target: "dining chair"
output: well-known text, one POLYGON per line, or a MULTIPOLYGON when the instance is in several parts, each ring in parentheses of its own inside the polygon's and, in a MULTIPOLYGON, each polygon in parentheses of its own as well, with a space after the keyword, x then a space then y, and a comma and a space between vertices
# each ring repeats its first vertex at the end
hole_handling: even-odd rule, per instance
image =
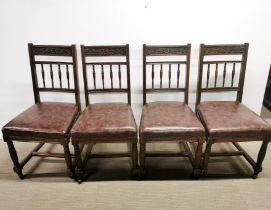
POLYGON ((271 133, 271 126, 255 113, 242 103, 243 89, 244 85, 245 75, 249 43, 244 44, 210 45, 201 44, 200 48, 197 92, 196 107, 197 113, 205 127, 207 135, 207 143, 205 151, 204 159, 203 174, 207 175, 208 169, 209 158, 216 156, 243 156, 254 169, 253 178, 256 178, 258 174, 262 171, 262 165, 266 152, 271 133), (202 94, 212 93, 223 94, 220 92, 232 92, 236 94, 236 100, 213 101, 209 100, 201 102, 202 94), (262 142, 256 163, 252 158, 238 142, 248 142, 251 141, 258 141, 262 142), (213 143, 232 143, 236 150, 229 152, 221 152, 217 153, 211 151, 213 143))
POLYGON ((22 180, 24 177, 22 170, 26 163, 34 156, 45 157, 65 158, 66 164, 72 175, 74 173, 74 169, 69 148, 70 130, 80 112, 80 103, 79 88, 77 72, 77 67, 76 46, 74 45, 67 46, 57 45, 38 45, 28 44, 31 71, 35 104, 17 116, 9 122, 2 128, 3 138, 6 143, 7 143, 10 155, 14 165, 14 170, 22 180), (72 93, 75 97, 75 103, 55 102, 41 101, 40 96, 40 92, 49 92, 72 93), (13 143, 14 141, 25 142, 37 142, 38 144, 20 163, 13 143), (38 152, 45 143, 62 145, 64 149, 64 153, 38 152))
MULTIPOLYGON (((87 46, 81 45, 81 50, 83 71, 85 94, 86 107, 72 129, 72 142, 75 151, 76 165, 76 172, 77 180, 80 184, 86 176, 85 169, 88 158, 106 158, 129 157, 132 159, 132 174, 135 175, 138 168, 137 135, 137 127, 131 107, 130 73, 129 46, 128 44, 127 45, 113 46, 87 46), (121 153, 94 153, 92 150, 93 146, 99 143, 128 143, 130 151, 121 153), (107 102, 103 103, 90 103, 89 95, 98 94, 107 94, 126 93, 128 102, 128 103, 107 102), (88 152, 83 160, 82 155, 78 144, 89 144, 88 152)), ((102 101, 110 100, 110 96, 105 96, 102 101)))
POLYGON ((200 176, 201 172, 201 164, 202 148, 205 136, 204 128, 188 105, 189 82, 191 45, 171 45, 167 46, 163 45, 147 45, 143 44, 143 108, 139 131, 140 155, 140 175, 142 178, 146 174, 145 167, 145 157, 188 157, 192 164, 193 170, 193 175, 196 177, 200 176), (185 151, 177 152, 164 152, 162 153, 146 152, 146 143, 155 143, 157 142, 164 142, 168 143, 177 142, 184 145, 185 151), (163 101, 147 102, 147 94, 156 93, 174 93, 174 92, 179 94, 179 101, 163 101), (197 144, 197 147, 192 147, 188 142, 193 142, 197 144), (183 103, 180 95, 184 95, 183 103))

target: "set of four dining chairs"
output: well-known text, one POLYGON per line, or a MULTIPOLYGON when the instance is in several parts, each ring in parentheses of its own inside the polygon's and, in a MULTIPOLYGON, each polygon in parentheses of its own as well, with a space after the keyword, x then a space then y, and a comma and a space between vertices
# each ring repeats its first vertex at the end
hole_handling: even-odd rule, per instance
POLYGON ((190 64, 191 44, 181 45, 143 45, 143 109, 139 129, 136 124, 131 107, 130 68, 129 45, 97 46, 81 46, 82 65, 86 108, 81 112, 76 46, 48 45, 38 45, 28 44, 32 79, 35 104, 14 118, 2 128, 3 140, 7 143, 10 155, 14 165, 14 170, 20 178, 24 178, 22 170, 26 163, 34 156, 65 158, 66 164, 71 176, 81 183, 86 176, 85 168, 89 158, 106 158, 127 157, 131 158, 133 176, 142 179, 146 173, 145 157, 188 157, 193 167, 193 175, 196 179, 208 173, 208 163, 211 156, 242 156, 250 163, 254 171, 253 175, 255 179, 262 169, 262 165, 271 133, 271 126, 242 103, 242 98, 247 58, 248 50, 248 43, 243 44, 211 45, 201 44, 200 48, 197 91, 195 114, 188 105, 188 99, 190 64), (127 93, 127 103, 90 103, 88 95, 101 93, 127 93), (178 152, 161 152, 157 153, 146 151, 146 144, 153 142, 177 142, 184 145, 184 151, 178 152), (128 152, 118 153, 94 153, 92 149, 94 145, 99 143, 127 143, 131 146, 128 152), (75 103, 55 102, 41 102, 40 97, 40 92, 50 92, 73 93, 75 97, 75 103), (184 92, 184 101, 165 101, 147 102, 147 94, 159 93, 184 92), (201 93, 224 92, 231 91, 236 92, 236 101, 201 101, 201 93), (30 142, 39 143, 23 160, 19 161, 13 141, 30 142), (238 142, 257 141, 263 142, 256 161, 244 150, 238 142), (222 153, 212 152, 212 144, 223 142, 228 142, 233 144, 236 150, 222 153), (39 151, 45 143, 58 144, 63 146, 64 153, 43 152, 39 151), (69 145, 70 139, 74 149, 74 154, 70 153, 69 145), (88 152, 83 156, 84 145, 88 145, 88 152), (203 144, 206 148, 203 153, 203 144))

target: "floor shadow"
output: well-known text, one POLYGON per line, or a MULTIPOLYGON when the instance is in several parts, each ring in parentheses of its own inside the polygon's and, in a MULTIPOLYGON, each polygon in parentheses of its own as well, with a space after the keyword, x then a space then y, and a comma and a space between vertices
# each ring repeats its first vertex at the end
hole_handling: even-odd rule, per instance
MULTIPOLYGON (((192 166, 188 158, 182 157, 162 158, 155 157, 157 158, 146 158, 146 169, 147 173, 144 180, 192 180, 192 166)), ((126 181, 132 179, 131 172, 130 158, 114 158, 112 159, 93 159, 89 160, 86 169, 87 175, 87 181, 126 181)), ((211 157, 209 165, 209 172, 207 176, 200 179, 204 180, 217 179, 250 178, 253 172, 251 166, 245 161, 243 157, 211 157)), ((39 167, 42 167, 43 163, 47 163, 54 164, 61 163, 65 165, 65 159, 47 158, 39 158, 24 172, 26 175, 26 179, 53 177, 66 177, 69 175, 66 171, 54 173, 39 173, 39 167)), ((230 144, 219 144, 219 151, 229 151, 236 148, 230 144)), ((56 145, 52 145, 45 151, 52 151, 56 145)), ((181 146, 180 150, 184 150, 181 146)))

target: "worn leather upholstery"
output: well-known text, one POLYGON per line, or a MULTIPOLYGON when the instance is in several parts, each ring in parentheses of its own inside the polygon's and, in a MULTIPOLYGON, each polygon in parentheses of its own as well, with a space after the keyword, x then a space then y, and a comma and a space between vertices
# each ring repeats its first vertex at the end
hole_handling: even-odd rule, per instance
POLYGON ((173 138, 200 137, 204 137, 204 128, 193 112, 187 104, 179 102, 172 101, 170 102, 155 102, 149 103, 144 106, 141 119, 140 130, 140 137, 145 139, 152 138, 157 138, 162 139, 173 138))
POLYGON ((123 103, 98 103, 94 104, 90 104, 83 112, 75 124, 71 131, 72 135, 72 141, 74 142, 82 140, 112 139, 116 139, 116 140, 125 138, 126 139, 133 138, 131 139, 137 138, 137 126, 130 105, 123 103))
POLYGON ((258 137, 271 136, 271 126, 266 122, 262 118, 252 111, 247 107, 239 102, 225 101, 214 101, 210 102, 201 102, 197 108, 203 123, 205 126, 209 136, 212 138, 216 138, 217 137, 222 138, 233 137, 237 138, 242 137, 258 137))
POLYGON ((67 138, 69 134, 70 129, 75 119, 78 114, 78 109, 76 105, 71 103, 49 102, 41 102, 43 103, 38 103, 32 106, 9 122, 2 128, 3 135, 11 137, 29 137, 30 139, 37 138, 51 138, 56 139, 63 138, 67 138))

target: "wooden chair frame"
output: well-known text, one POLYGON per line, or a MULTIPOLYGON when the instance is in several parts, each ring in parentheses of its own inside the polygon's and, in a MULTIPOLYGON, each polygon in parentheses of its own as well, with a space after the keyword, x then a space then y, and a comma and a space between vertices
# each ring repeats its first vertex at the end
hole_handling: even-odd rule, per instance
MULTIPOLYGON (((265 100, 269 98, 270 91, 266 86, 265 91, 263 103, 263 105, 269 109, 270 110, 271 110, 271 106, 269 102, 270 101, 265 100)), ((269 71, 267 80, 267 84, 269 84, 270 78, 269 80, 271 73, 271 66, 270 64, 269 71)))
MULTIPOLYGON (((184 103, 188 104, 189 83, 190 65, 191 44, 183 45, 148 45, 144 44, 143 47, 143 105, 146 105, 147 93, 172 92, 184 92, 184 103), (186 61, 159 61, 151 62, 147 61, 147 56, 186 56, 186 61), (177 88, 172 88, 170 83, 171 73, 171 64, 178 64, 177 81, 178 81, 177 88), (163 65, 169 65, 169 88, 162 88, 163 69, 163 65), (186 69, 185 88, 179 88, 180 64, 185 64, 186 69), (160 65, 160 88, 154 88, 154 69, 153 65, 158 65, 156 64, 160 65), (147 76, 146 78, 147 65, 152 65, 152 88, 147 88, 147 76)), ((201 171, 201 165, 202 147, 205 139, 201 137, 197 138, 192 138, 187 136, 187 138, 182 138, 168 139, 166 140, 162 138, 158 139, 157 138, 153 139, 139 137, 140 151, 139 155, 140 161, 140 176, 142 177, 146 175, 145 166, 145 157, 188 157, 193 167, 193 175, 196 177, 200 175, 201 171), (178 142, 184 145, 186 151, 176 152, 166 152, 146 152, 146 143, 153 142, 178 142), (195 153, 195 158, 188 143, 191 142, 198 143, 197 148, 194 144, 192 145, 195 153)))
MULTIPOLYGON (((127 93, 127 98, 128 104, 131 105, 130 71, 129 44, 124 45, 120 45, 98 46, 87 46, 81 45, 81 51, 83 71, 84 83, 85 94, 86 108, 89 104, 89 94, 116 93, 127 93), (123 57, 127 58, 125 62, 86 62, 86 57, 111 57, 109 56, 123 57), (105 88, 104 81, 104 65, 110 65, 110 70, 111 88, 105 88), (103 88, 100 89, 96 88, 96 77, 95 66, 101 65, 101 69, 103 88), (113 64, 118 66, 119 88, 113 88, 113 75, 112 68, 113 64), (123 88, 121 84, 121 66, 126 66, 127 76, 127 88, 123 88), (94 85, 94 89, 89 89, 88 82, 88 71, 87 66, 92 66, 92 73, 94 85)), ((87 163, 90 158, 109 158, 132 157, 132 173, 134 177, 137 173, 138 167, 138 156, 137 143, 138 139, 136 138, 130 139, 126 138, 124 139, 113 140, 107 139, 100 139, 92 140, 88 139, 80 140, 81 145, 87 144, 89 145, 86 157, 82 160, 82 152, 79 147, 78 141, 72 141, 74 148, 75 152, 76 164, 76 170, 77 180, 80 184, 86 176, 85 171, 85 167, 87 163), (129 143, 130 145, 129 151, 124 153, 91 153, 93 146, 98 143, 129 143)))
MULTIPOLYGON (((197 93, 196 106, 195 110, 196 110, 198 116, 204 124, 200 112, 196 109, 201 100, 201 94, 204 92, 215 92, 236 91, 237 93, 236 101, 242 102, 243 89, 245 76, 246 67, 249 43, 245 43, 240 45, 236 44, 222 45, 207 45, 201 44, 200 47, 199 63, 198 78, 197 93), (217 87, 215 82, 215 87, 208 87, 209 76, 210 72, 210 64, 216 65, 220 64, 224 64, 223 83, 223 87, 217 87), (214 56, 216 55, 240 55, 242 56, 241 60, 232 60, 228 61, 226 60, 204 61, 204 56, 214 56), (229 62, 233 64, 232 75, 231 87, 224 87, 225 81, 226 70, 226 66, 229 62), (239 63, 241 64, 239 80, 237 87, 233 87, 233 83, 235 68, 235 63, 239 63), (204 65, 208 65, 207 70, 207 86, 204 88, 202 87, 203 71, 204 65)), ((242 137, 244 138, 232 138, 214 139, 206 135, 206 141, 207 143, 204 156, 203 170, 202 172, 205 176, 208 172, 208 163, 210 157, 223 156, 243 156, 253 168, 254 170, 253 178, 256 178, 262 169, 262 163, 264 159, 267 150, 268 140, 262 137, 252 138, 242 137), (263 142, 258 155, 257 162, 255 162, 252 158, 244 149, 238 142, 242 142, 243 141, 263 141, 263 142), (211 148, 213 144, 220 142, 231 142, 237 150, 232 152, 211 153, 211 148)), ((215 81, 217 80, 217 66, 216 68, 215 81)))
MULTIPOLYGON (((80 100, 79 89, 77 64, 76 47, 75 45, 68 46, 58 45, 34 45, 30 42, 28 45, 30 63, 34 96, 35 104, 40 103, 40 92, 54 92, 73 93, 75 96, 75 100, 78 107, 78 117, 81 109, 80 104, 80 100), (71 64, 73 68, 74 82, 74 88, 62 88, 62 84, 60 88, 55 88, 54 85, 52 65, 58 65, 59 68, 61 64, 67 67, 71 64), (36 61, 34 56, 64 56, 72 58, 72 62, 50 61, 36 61), (45 87, 45 82, 43 65, 50 65, 52 88, 45 87), (41 65, 43 73, 42 77, 43 81, 43 87, 39 87, 38 83, 38 79, 36 69, 36 65, 41 65)), ((72 176, 74 172, 74 167, 72 163, 72 156, 69 149, 69 143, 70 135, 64 139, 40 138, 36 139, 36 138, 31 139, 23 137, 24 136, 8 135, 9 136, 4 135, 3 138, 6 143, 7 143, 10 155, 14 165, 13 169, 18 175, 22 179, 25 177, 22 172, 23 168, 30 159, 35 156, 46 157, 65 158, 66 163, 67 167, 70 171, 72 176), (30 142, 37 142, 39 143, 20 163, 19 161, 16 150, 14 146, 13 141, 30 142), (64 153, 38 152, 45 143, 56 144, 61 144, 64 149, 64 153)), ((61 72, 59 76, 61 82, 61 72)), ((70 78, 67 76, 68 82, 70 78)), ((69 70, 67 68, 67 73, 69 70)))

